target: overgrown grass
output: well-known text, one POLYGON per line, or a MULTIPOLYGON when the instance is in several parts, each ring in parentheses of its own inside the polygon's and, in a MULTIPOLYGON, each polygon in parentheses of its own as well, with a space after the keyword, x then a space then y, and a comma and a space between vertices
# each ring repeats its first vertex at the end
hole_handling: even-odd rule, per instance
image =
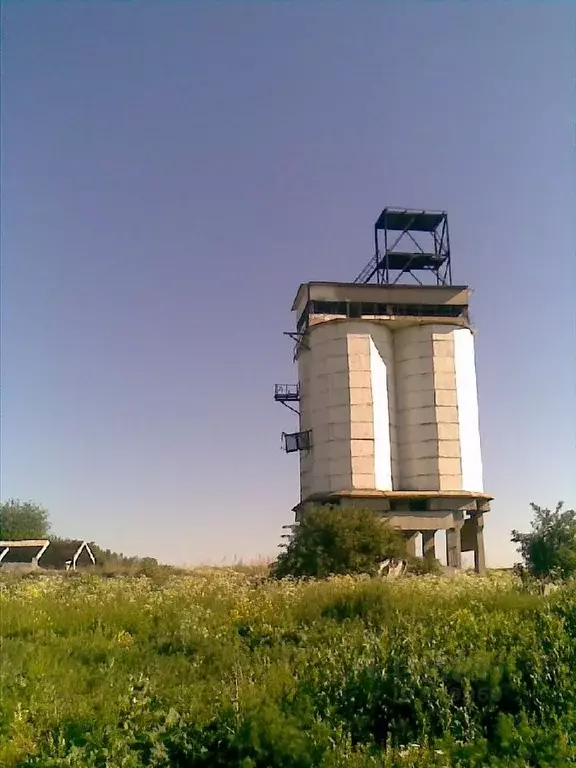
POLYGON ((249 569, 204 569, 174 577, 104 579, 96 575, 7 580, 1 587, 0 765, 8 767, 159 768, 237 766, 247 768, 318 768, 385 766, 566 766, 576 762, 576 588, 568 585, 548 597, 524 594, 510 576, 442 578, 424 577, 392 582, 344 577, 319 583, 273 582, 249 569))

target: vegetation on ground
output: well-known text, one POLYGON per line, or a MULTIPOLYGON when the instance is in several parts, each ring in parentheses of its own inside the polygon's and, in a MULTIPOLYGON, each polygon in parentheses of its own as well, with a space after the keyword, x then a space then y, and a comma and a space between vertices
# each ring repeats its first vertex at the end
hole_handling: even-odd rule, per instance
MULTIPOLYGON (((373 577, 382 558, 405 556, 403 541, 371 512, 320 508, 311 511, 293 531, 273 568, 200 569, 186 572, 160 565, 152 558, 129 558, 91 545, 99 565, 92 573, 39 572, 26 577, 0 572, 0 766, 8 768, 335 768, 339 767, 472 768, 561 768, 576 763, 576 582, 568 580, 576 573, 576 515, 559 505, 554 512, 533 505, 535 516, 531 534, 512 533, 523 560, 516 572, 479 577, 463 574, 449 580, 432 574, 438 562, 408 557, 409 577, 393 582, 373 577), (556 589, 547 595, 541 588, 542 581, 556 581, 556 589)), ((50 533, 47 511, 28 502, 9 501, 0 506, 0 528, 7 539, 41 537, 50 533)))
POLYGON ((0 667, 0 765, 10 768, 144 768, 210 767, 277 768, 481 766, 568 766, 576 760, 576 587, 567 583, 549 596, 528 593, 516 576, 414 577, 392 582, 366 577, 337 577, 320 582, 281 581, 230 569, 199 570, 158 583, 149 577, 105 579, 92 575, 44 575, 34 578, 4 578, 1 584, 2 660, 0 667))

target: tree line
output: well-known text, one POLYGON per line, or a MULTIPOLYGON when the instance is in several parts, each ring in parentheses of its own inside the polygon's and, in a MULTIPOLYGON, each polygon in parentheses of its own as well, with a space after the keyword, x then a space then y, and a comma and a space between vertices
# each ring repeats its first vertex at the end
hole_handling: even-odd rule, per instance
MULTIPOLYGON (((280 554, 271 569, 272 575, 281 578, 289 576, 299 578, 324 578, 330 575, 362 573, 374 575, 383 560, 393 558, 407 559, 409 570, 415 573, 434 572, 440 569, 439 561, 431 561, 407 556, 403 536, 391 528, 373 510, 317 506, 307 510, 299 523, 291 526, 280 554)), ((559 502, 553 510, 531 503, 533 515, 530 531, 525 533, 513 530, 510 538, 516 545, 522 560, 514 566, 520 575, 538 579, 565 579, 576 577, 576 512, 559 502)), ((45 539, 63 541, 51 533, 49 513, 45 508, 30 501, 10 499, 0 504, 0 540, 45 539)), ((152 566, 157 564, 153 558, 128 558, 121 554, 106 550, 91 542, 90 546, 98 562, 125 566, 145 562, 152 566)))

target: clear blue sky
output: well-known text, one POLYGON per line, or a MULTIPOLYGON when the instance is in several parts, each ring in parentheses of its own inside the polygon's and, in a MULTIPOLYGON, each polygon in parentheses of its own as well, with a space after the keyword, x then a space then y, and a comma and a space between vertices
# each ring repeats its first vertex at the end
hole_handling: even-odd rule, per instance
POLYGON ((514 561, 509 529, 529 526, 529 502, 576 504, 576 214, 575 137, 576 8, 573 4, 427 3, 19 3, 3 3, 3 235, 3 497, 31 498, 49 507, 56 533, 95 540, 104 546, 181 563, 272 555, 298 495, 298 462, 280 451, 280 432, 296 428, 296 417, 272 401, 273 383, 295 381, 290 342, 281 334, 292 325, 290 304, 302 280, 352 280, 372 254, 372 222, 385 204, 448 209, 455 281, 472 285, 486 487, 496 498, 487 525, 488 559, 492 565, 514 561))

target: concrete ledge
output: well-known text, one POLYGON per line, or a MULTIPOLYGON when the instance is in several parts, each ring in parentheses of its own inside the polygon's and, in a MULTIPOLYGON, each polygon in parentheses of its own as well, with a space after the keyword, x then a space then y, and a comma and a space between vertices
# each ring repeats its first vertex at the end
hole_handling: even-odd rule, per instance
POLYGON ((435 499, 439 500, 448 499, 453 500, 460 499, 466 502, 477 500, 484 503, 492 501, 494 497, 486 493, 482 493, 459 490, 452 491, 448 490, 432 490, 426 491, 398 490, 355 489, 351 488, 338 491, 317 492, 303 499, 298 506, 308 503, 319 502, 324 500, 328 503, 340 498, 401 500, 420 499, 435 499))
POLYGON ((456 519, 456 514, 446 511, 445 512, 399 513, 395 512, 390 514, 384 513, 382 515, 391 527, 398 530, 407 531, 425 531, 448 530, 461 526, 462 522, 456 519))
MULTIPOLYGON (((466 513, 476 514, 489 512, 490 502, 493 498, 489 494, 460 491, 380 491, 372 489, 347 489, 341 491, 309 494, 292 509, 297 519, 301 511, 309 504, 343 504, 351 506, 365 506, 380 512, 388 517, 399 517, 413 516, 418 518, 422 526, 425 519, 436 522, 425 525, 425 529, 431 530, 438 521, 437 529, 445 529, 452 526, 443 521, 448 514, 455 521, 466 513), (409 501, 428 501, 428 509, 420 511, 409 510, 409 501), (394 509, 390 508, 394 502, 394 509)), ((407 530, 404 524, 399 522, 397 526, 407 530)), ((416 525, 416 529, 423 530, 416 525)), ((392 522, 395 528, 397 523, 392 522)))

